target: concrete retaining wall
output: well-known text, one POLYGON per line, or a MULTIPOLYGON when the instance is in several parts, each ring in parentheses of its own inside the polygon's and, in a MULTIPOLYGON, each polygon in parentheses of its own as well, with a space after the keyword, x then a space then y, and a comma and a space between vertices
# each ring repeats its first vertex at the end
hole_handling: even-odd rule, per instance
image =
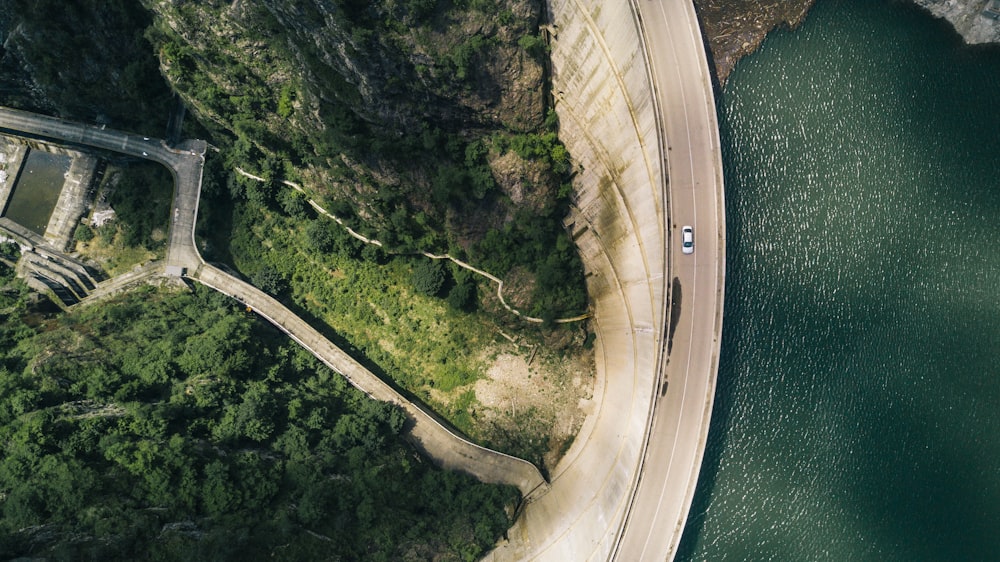
POLYGON ((665 166, 658 138, 657 113, 637 24, 629 3, 597 0, 549 0, 553 35, 551 49, 554 93, 561 137, 580 169, 575 179, 574 209, 567 221, 583 257, 594 314, 597 377, 591 411, 572 448, 553 472, 550 492, 526 506, 506 541, 487 556, 492 560, 606 560, 610 555, 634 488, 658 374, 664 323, 665 267, 665 166))
POLYGON ((70 151, 68 153, 73 159, 55 207, 45 232, 45 238, 53 247, 63 251, 68 251, 73 244, 72 238, 79 221, 87 211, 90 203, 89 198, 89 192, 97 165, 97 158, 88 154, 70 151))
POLYGON ((8 204, 13 192, 13 188, 18 178, 23 167, 28 150, 26 145, 13 142, 8 139, 0 138, 0 151, 3 155, 2 161, 0 161, 0 169, 3 173, 0 176, 0 217, 5 212, 8 204))

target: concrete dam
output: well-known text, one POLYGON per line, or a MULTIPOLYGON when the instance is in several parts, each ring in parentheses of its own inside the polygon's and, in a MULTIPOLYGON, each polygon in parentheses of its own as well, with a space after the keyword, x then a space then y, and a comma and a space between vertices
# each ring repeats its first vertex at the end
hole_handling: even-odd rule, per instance
POLYGON ((575 178, 575 197, 569 225, 585 263, 589 295, 593 306, 597 371, 592 410, 571 449, 552 473, 550 493, 528 505, 510 535, 510 544, 494 552, 497 560, 604 560, 609 557, 636 478, 657 376, 657 363, 663 335, 666 269, 664 183, 665 167, 661 153, 655 103, 636 19, 629 3, 597 0, 551 0, 549 7, 553 26, 551 46, 553 88, 560 125, 560 137, 582 169, 575 178))
MULTIPOLYGON (((553 91, 563 140, 577 164, 571 213, 565 222, 583 257, 595 332, 595 387, 581 431, 545 486, 532 466, 488 451, 455 444, 456 437, 413 410, 414 423, 441 438, 423 441, 420 427, 411 430, 427 452, 445 467, 467 470, 487 481, 509 481, 527 496, 508 539, 487 555, 487 560, 551 560, 555 561, 672 559, 682 533, 697 478, 711 412, 720 343, 725 243, 721 161, 711 82, 696 16, 690 0, 632 0, 623 3, 598 0, 549 0, 553 91), (696 227, 697 251, 691 255, 673 251, 681 224, 696 227)), ((252 289, 204 265, 193 240, 206 143, 186 142, 174 147, 148 138, 0 108, 0 129, 115 151, 164 163, 174 174, 175 190, 166 266, 264 310, 279 309, 252 289)), ((308 343, 317 338, 296 336, 299 319, 265 315, 342 374, 355 372, 338 350, 308 343)))
POLYGON ((605 560, 672 559, 683 530, 701 462, 714 394, 720 340, 725 241, 721 162, 713 93, 698 21, 690 0, 644 0, 640 3, 593 0, 549 0, 553 92, 561 137, 578 166, 572 210, 566 222, 584 261, 596 336, 596 382, 588 416, 572 447, 553 471, 549 493, 529 501, 505 541, 488 555, 487 560, 605 560), (679 237, 679 221, 697 225, 702 242, 696 261, 669 248, 679 237), (680 293, 681 283, 698 298, 671 306, 671 290, 680 293), (668 318, 679 327, 676 345, 668 345, 668 318), (681 203, 675 206, 672 200, 677 189, 681 203), (671 358, 682 366, 668 369, 671 358))

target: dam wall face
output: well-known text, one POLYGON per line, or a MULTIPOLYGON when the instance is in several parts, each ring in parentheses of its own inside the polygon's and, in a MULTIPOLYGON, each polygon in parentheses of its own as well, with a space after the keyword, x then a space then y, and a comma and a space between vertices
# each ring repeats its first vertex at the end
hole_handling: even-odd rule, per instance
POLYGON ((578 166, 572 208, 566 223, 577 244, 585 267, 596 336, 596 383, 587 418, 573 445, 553 472, 549 493, 528 502, 505 541, 486 557, 490 560, 607 560, 613 551, 635 487, 653 401, 658 384, 664 325, 666 280, 665 229, 667 208, 664 157, 659 138, 658 112, 635 13, 628 1, 578 0, 548 0, 553 92, 560 123, 560 137, 578 166))

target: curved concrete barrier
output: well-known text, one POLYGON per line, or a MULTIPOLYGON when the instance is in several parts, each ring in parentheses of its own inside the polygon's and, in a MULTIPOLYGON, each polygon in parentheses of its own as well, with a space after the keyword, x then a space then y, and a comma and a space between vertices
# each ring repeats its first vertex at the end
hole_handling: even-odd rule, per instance
POLYGON ((713 400, 721 328, 724 239, 721 164, 711 87, 698 24, 690 0, 642 0, 638 2, 608 2, 601 0, 551 0, 553 82, 562 138, 582 169, 575 179, 576 203, 569 222, 587 271, 597 337, 597 383, 591 412, 572 448, 554 472, 549 493, 526 507, 508 539, 487 556, 492 560, 671 560, 685 522, 701 462, 713 400), (670 233, 680 224, 697 224, 700 243, 694 257, 669 251, 670 233), (668 279, 686 288, 683 309, 668 313, 668 279), (668 318, 675 316, 677 333, 672 346, 666 342, 668 318), (655 26, 646 25, 647 16, 656 16, 655 26))
POLYGON ((643 453, 654 394, 659 378, 659 359, 665 328, 666 259, 665 166, 660 145, 658 116, 638 26, 629 3, 598 0, 551 0, 553 86, 560 123, 560 137, 582 169, 576 176, 573 209, 568 221, 584 262, 593 309, 597 374, 591 412, 573 445, 552 474, 551 491, 525 508, 506 541, 488 555, 491 560, 605 560, 611 555, 627 511, 643 453))

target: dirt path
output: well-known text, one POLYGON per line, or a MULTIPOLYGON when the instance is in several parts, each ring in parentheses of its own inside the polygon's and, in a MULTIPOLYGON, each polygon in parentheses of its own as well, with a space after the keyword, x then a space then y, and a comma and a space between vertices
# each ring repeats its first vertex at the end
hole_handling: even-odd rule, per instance
MULTIPOLYGON (((543 319, 526 315, 509 305, 503 297, 504 281, 487 272, 473 266, 448 254, 438 255, 429 252, 424 251, 414 253, 436 260, 447 259, 459 266, 489 280, 497 285, 497 296, 501 304, 509 311, 526 321, 532 323, 544 323, 543 319)), ((335 221, 346 230, 353 237, 365 243, 381 247, 385 246, 378 240, 368 238, 350 228, 338 217, 329 212, 312 199, 306 201, 320 214, 335 221)), ((590 317, 589 312, 575 316, 553 320, 557 324, 579 322, 590 317)), ((262 182, 267 181, 238 167, 234 170, 242 176, 262 182)), ((300 185, 282 179, 281 183, 305 194, 305 190, 300 185)))

